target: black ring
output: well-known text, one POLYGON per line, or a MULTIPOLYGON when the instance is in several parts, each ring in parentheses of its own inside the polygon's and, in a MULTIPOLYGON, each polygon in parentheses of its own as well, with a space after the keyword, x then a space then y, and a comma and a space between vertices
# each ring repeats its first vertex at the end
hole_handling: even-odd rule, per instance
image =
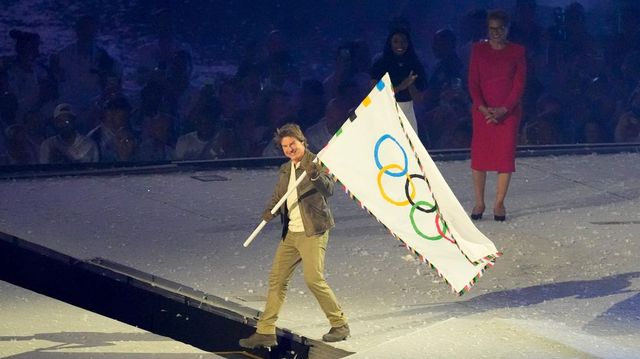
MULTIPOLYGON (((409 190, 410 179, 417 178, 424 180, 427 184, 429 186, 428 182, 425 177, 425 176, 418 174, 410 174, 405 183, 405 194, 407 199, 412 206, 415 206, 415 202, 413 202, 410 195, 409 190)), ((422 207, 418 206, 415 208, 425 213, 432 213, 436 211, 439 205, 435 202, 435 198, 434 200, 434 205, 432 208, 428 209, 423 209, 422 207)))

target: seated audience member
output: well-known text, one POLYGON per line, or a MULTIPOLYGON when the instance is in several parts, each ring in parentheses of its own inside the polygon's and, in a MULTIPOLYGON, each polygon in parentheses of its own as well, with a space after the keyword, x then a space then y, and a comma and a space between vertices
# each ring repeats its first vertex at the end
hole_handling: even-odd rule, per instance
POLYGON ((177 51, 172 57, 168 65, 165 78, 164 89, 164 94, 165 106, 175 115, 176 119, 175 123, 177 134, 183 134, 190 130, 189 115, 197 103, 200 93, 199 89, 192 85, 191 79, 193 68, 191 55, 186 51, 177 51))
POLYGON ((292 122, 294 110, 291 103, 291 97, 288 93, 281 91, 272 91, 265 95, 263 102, 258 112, 260 116, 257 121, 257 125, 252 130, 251 137, 253 141, 253 154, 257 156, 268 157, 275 157, 282 156, 282 150, 274 147, 272 139, 274 131, 285 123, 292 122))
POLYGON ((137 107, 132 112, 130 119, 131 126, 135 133, 144 133, 146 123, 154 117, 159 111, 163 102, 164 92, 162 84, 156 81, 150 81, 140 90, 139 94, 137 107))
POLYGON ((92 139, 77 132, 75 125, 76 116, 70 104, 63 103, 58 105, 54 110, 53 119, 53 125, 56 135, 48 138, 43 142, 40 148, 40 163, 46 164, 61 163, 97 162, 99 158, 97 145, 92 139))
POLYGON ((549 114, 535 116, 533 120, 526 123, 523 127, 521 134, 520 144, 527 145, 548 145, 560 143, 559 130, 556 118, 549 114))
POLYGON ((423 107, 417 107, 421 109, 416 114, 421 121, 422 127, 419 127, 419 136, 428 148, 449 148, 452 135, 461 120, 468 117, 468 111, 470 102, 465 90, 457 84, 445 84, 440 91, 439 105, 422 115, 423 107))
POLYGON ((101 124, 92 130, 87 134, 98 146, 100 162, 111 162, 118 161, 117 144, 117 138, 116 134, 123 128, 130 128, 129 123, 129 116, 132 108, 126 98, 122 97, 118 97, 108 101, 103 112, 101 124))
POLYGON ((40 147, 45 137, 45 125, 43 115, 37 110, 33 110, 24 114, 22 123, 17 123, 7 127, 5 131, 8 163, 18 165, 35 164, 39 163, 39 153, 40 147))
POLYGON ((371 78, 368 72, 371 62, 371 56, 368 47, 364 41, 357 40, 348 42, 339 46, 336 54, 334 71, 324 80, 322 84, 326 93, 326 98, 331 99, 339 96, 339 87, 346 82, 353 82, 355 86, 354 90, 356 91, 355 96, 361 99, 366 96, 370 89, 371 78))
POLYGON ((167 161, 172 159, 174 150, 170 145, 171 128, 173 127, 173 116, 163 112, 159 112, 155 115, 147 119, 145 123, 140 144, 138 147, 138 159, 141 161, 167 161))
POLYGON ((583 125, 579 134, 578 143, 604 143, 606 138, 606 131, 603 125, 599 122, 595 120, 587 120, 583 125))
POLYGON ((630 98, 628 106, 628 110, 621 114, 615 128, 614 134, 615 142, 636 142, 640 141, 640 85, 633 92, 630 98))
POLYGON ((216 121, 218 121, 220 115, 219 106, 213 111, 200 111, 195 118, 195 124, 196 130, 179 137, 176 144, 175 155, 175 160, 208 160, 220 158, 226 155, 224 148, 221 145, 221 138, 216 130, 216 121))
POLYGON ((427 109, 431 109, 439 104, 441 92, 445 87, 459 87, 466 82, 464 75, 464 66, 456 51, 456 37, 452 30, 446 29, 439 29, 433 37, 432 47, 433 53, 437 60, 427 86, 427 90, 425 94, 425 105, 427 109))
MULTIPOLYGON (((543 94, 536 102, 536 113, 532 120, 525 122, 522 126, 520 144, 527 145, 545 145, 556 144, 564 142, 562 128, 562 121, 566 121, 563 116, 562 105, 558 99, 548 94, 543 94)), ((570 135, 566 133, 566 139, 570 135)), ((567 122, 567 127, 570 125, 567 122)))
MULTIPOLYGON (((59 81, 60 100, 69 103, 73 104, 79 120, 84 120, 93 100, 101 94, 101 74, 110 73, 119 78, 122 74, 122 66, 104 49, 97 44, 98 24, 98 19, 90 15, 84 15, 77 19, 75 26, 76 42, 65 47, 51 57, 51 61, 54 72, 59 81)), ((78 126, 87 127, 82 124, 78 122, 78 126)))
POLYGON ((8 145, 5 143, 7 142, 5 129, 0 128, 0 166, 5 165, 10 163, 8 149, 8 145))
POLYGON ((77 124, 80 132, 86 133, 99 126, 105 109, 112 99, 124 97, 122 86, 121 79, 115 75, 111 74, 103 74, 100 79, 101 93, 91 101, 91 103, 86 113, 83 124, 77 124))
POLYGON ((325 116, 317 123, 307 129, 305 133, 306 134, 308 149, 317 154, 329 141, 344 122, 347 119, 349 110, 344 101, 335 98, 330 100, 326 107, 325 116))
POLYGON ((121 127, 116 133, 116 161, 120 162, 124 162, 137 161, 137 141, 132 131, 127 127, 121 127))
POLYGON ((324 114, 326 105, 325 102, 325 95, 322 83, 320 81, 313 79, 307 79, 302 82, 300 91, 298 95, 297 108, 297 117, 299 120, 298 124, 302 130, 306 130, 310 126, 320 121, 324 114))
POLYGON ((135 82, 140 86, 146 85, 154 76, 154 71, 167 68, 174 54, 179 51, 184 51, 191 54, 192 52, 189 46, 179 41, 176 36, 176 32, 174 28, 174 16, 168 8, 161 8, 154 11, 151 15, 152 25, 154 33, 155 39, 139 47, 133 55, 133 65, 135 69, 135 82))
POLYGON ((27 132, 24 125, 20 124, 14 124, 7 127, 4 132, 6 152, 2 154, 4 158, 4 164, 24 165, 31 164, 35 164, 39 163, 38 152, 39 149, 33 149, 30 145, 27 139, 27 132))
POLYGON ((10 37, 15 40, 15 55, 4 57, 0 60, 0 72, 2 72, 2 89, 6 96, 13 96, 16 103, 14 113, 17 119, 21 118, 26 111, 38 107, 41 102, 41 93, 40 83, 50 76, 44 65, 39 61, 40 57, 40 48, 41 40, 39 34, 35 33, 22 31, 14 29, 10 31, 10 37))
POLYGON ((17 116, 18 106, 19 106, 17 97, 11 91, 5 91, 0 94, 0 128, 3 130, 8 126, 16 122, 17 116))
POLYGON ((437 147, 442 148, 451 149, 470 148, 471 140, 471 118, 468 116, 464 116, 450 122, 450 126, 441 134, 441 138, 437 142, 437 147))

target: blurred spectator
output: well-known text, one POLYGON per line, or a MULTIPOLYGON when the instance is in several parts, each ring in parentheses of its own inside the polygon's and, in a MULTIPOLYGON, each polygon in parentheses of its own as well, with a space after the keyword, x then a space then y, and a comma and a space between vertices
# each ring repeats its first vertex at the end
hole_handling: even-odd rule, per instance
POLYGON ((521 132, 520 144, 527 145, 545 145, 556 144, 566 142, 568 135, 563 133, 561 124, 565 117, 562 110, 562 105, 558 99, 548 94, 544 94, 538 100, 536 106, 536 113, 532 120, 524 123, 521 132))
POLYGON ((572 63, 576 57, 585 56, 596 56, 595 40, 588 30, 586 23, 586 16, 584 7, 579 2, 574 2, 563 9, 559 7, 554 10, 554 24, 547 31, 548 42, 547 53, 547 64, 551 70, 562 71, 567 65, 572 63))
POLYGON ((288 93, 281 91, 273 91, 265 95, 264 100, 258 111, 257 125, 253 129, 253 150, 252 152, 254 156, 282 156, 282 150, 273 146, 273 134, 275 130, 286 123, 294 122, 294 110, 291 105, 290 97, 288 93))
POLYGON ((28 140, 27 133, 24 125, 20 124, 15 124, 8 126, 4 132, 6 136, 6 153, 3 154, 6 156, 5 163, 7 164, 22 165, 35 164, 39 163, 39 148, 33 148, 28 140))
POLYGON ((191 55, 192 52, 189 46, 179 41, 174 26, 173 16, 169 8, 160 8, 152 13, 152 27, 156 38, 151 42, 144 44, 138 48, 136 52, 133 56, 133 65, 135 68, 135 78, 138 85, 143 86, 147 84, 149 80, 153 79, 154 70, 165 71, 169 65, 173 56, 177 52, 183 51, 191 55))
POLYGON ((326 109, 324 117, 319 122, 308 128, 305 132, 308 149, 315 153, 318 153, 325 146, 348 117, 349 108, 344 100, 334 98, 326 105, 326 109))
POLYGON ((12 123, 17 118, 21 118, 26 111, 39 108, 41 101, 40 83, 51 77, 45 66, 39 62, 40 52, 39 48, 41 43, 39 34, 31 32, 27 32, 14 29, 10 31, 9 36, 15 40, 15 55, 2 58, 0 65, 0 72, 2 72, 2 86, 4 87, 2 96, 3 120, 7 123, 12 123), (9 119, 11 113, 16 117, 9 119))
POLYGON ((113 162, 119 160, 118 151, 118 147, 119 143, 117 134, 123 129, 129 129, 129 118, 131 111, 131 106, 125 97, 117 97, 110 100, 105 106, 104 112, 102 116, 102 122, 87 134, 98 146, 100 162, 113 162))
POLYGON ((388 72, 394 88, 396 100, 399 106, 402 110, 416 132, 418 131, 417 121, 413 105, 413 101, 420 101, 422 98, 422 92, 426 89, 427 83, 427 76, 423 66, 415 52, 409 33, 406 29, 398 28, 391 31, 387 39, 382 53, 377 56, 373 63, 370 73, 372 81, 372 86, 380 80, 384 74, 388 72))
POLYGON ((440 95, 439 105, 429 111, 425 115, 425 125, 420 127, 419 135, 424 144, 429 148, 451 148, 454 140, 457 146, 466 143, 464 138, 465 126, 470 126, 471 122, 468 122, 469 110, 470 103, 465 90, 461 86, 454 83, 453 85, 446 84, 440 95))
POLYGON ((176 144, 175 155, 175 160, 207 160, 221 158, 226 156, 225 149, 222 144, 223 138, 216 129, 217 122, 220 116, 220 109, 217 104, 200 109, 194 117, 196 130, 179 137, 176 144))
POLYGON ((616 17, 618 21, 615 34, 611 38, 606 41, 604 49, 606 62, 611 72, 616 75, 621 75, 621 67, 623 60, 628 53, 635 50, 640 50, 640 5, 636 2, 628 2, 628 4, 623 6, 619 9, 616 17))
POLYGON ((56 135, 48 138, 43 142, 40 148, 40 163, 46 164, 55 163, 97 162, 99 159, 99 152, 96 144, 92 139, 77 132, 75 125, 76 116, 70 104, 63 103, 58 105, 55 109, 53 115, 53 125, 56 135))
POLYGON ((549 114, 535 116, 533 120, 525 124, 523 128, 521 137, 520 144, 525 145, 548 145, 560 143, 558 126, 555 118, 549 114))
POLYGON ((323 82, 327 100, 337 96, 341 84, 348 81, 354 82, 357 93, 355 96, 362 100, 367 95, 371 87, 370 83, 371 79, 368 71, 371 62, 369 49, 366 43, 361 40, 347 42, 339 46, 335 58, 335 67, 333 71, 323 82))
POLYGON ((465 82, 466 78, 463 74, 464 70, 462 62, 456 52, 456 37, 452 30, 446 29, 440 29, 435 34, 432 41, 432 50, 434 55, 437 60, 430 78, 425 96, 425 105, 427 109, 437 106, 440 100, 440 94, 444 86, 455 86, 460 87, 465 82))
POLYGON ((81 122, 85 120, 93 100, 101 94, 101 82, 109 76, 122 77, 122 66, 106 50, 98 46, 96 39, 98 28, 98 22, 95 17, 88 15, 83 15, 75 23, 75 30, 77 41, 63 48, 51 57, 52 68, 59 82, 60 100, 69 103, 73 104, 79 121, 77 123, 80 129, 88 126, 81 122))
POLYGON ((111 101, 117 98, 123 98, 124 96, 120 77, 113 75, 108 75, 100 79, 101 87, 101 94, 92 100, 87 112, 85 120, 82 124, 77 124, 78 130, 82 133, 86 133, 93 129, 99 125, 105 109, 110 102, 111 101))
POLYGON ((640 50, 634 50, 627 53, 623 60, 620 70, 621 74, 619 84, 616 85, 619 89, 618 93, 620 93, 619 99, 624 103, 632 92, 636 91, 636 87, 640 82, 640 50))
POLYGON ((174 150, 169 144, 170 137, 173 119, 171 115, 161 112, 159 112, 151 117, 146 118, 143 132, 138 150, 138 159, 142 161, 167 161, 172 159, 174 150))
POLYGON ((605 137, 605 131, 602 124, 594 120, 590 120, 585 122, 579 134, 578 143, 602 143, 606 142, 605 137))
POLYGON ((137 108, 132 111, 131 118, 131 125, 134 132, 139 133, 144 132, 144 127, 146 123, 158 113, 163 102, 164 94, 164 89, 162 84, 156 81, 150 81, 140 90, 137 108))
POLYGON ((8 149, 7 140, 5 136, 6 136, 6 131, 0 131, 0 166, 5 165, 10 163, 8 149))
POLYGON ((472 133, 471 118, 469 117, 462 117, 458 119, 458 120, 450 136, 447 146, 444 148, 470 148, 471 144, 472 133))
POLYGON ((486 9, 472 9, 464 15, 460 23, 460 38, 458 51, 459 57, 463 62, 463 67, 468 69, 468 63, 471 53, 471 49, 474 43, 482 39, 486 38, 486 21, 487 13, 486 9))
POLYGON ((137 141, 132 131, 127 127, 121 127, 116 133, 116 161, 121 162, 127 162, 131 161, 138 160, 136 151, 137 149, 137 141))
POLYGON ((0 128, 3 129, 12 124, 16 122, 18 107, 18 100, 16 96, 8 89, 1 92, 0 95, 0 128))
POLYGON ((7 141, 8 162, 11 164, 18 164, 22 165, 29 164, 35 164, 39 163, 39 153, 40 147, 45 137, 45 128, 44 117, 38 110, 32 110, 24 114, 22 122, 14 124, 6 128, 5 132, 7 141))
POLYGON ((323 117, 326 105, 325 98, 325 93, 323 85, 319 80, 313 79, 305 79, 302 83, 298 101, 297 100, 298 107, 297 112, 298 124, 304 132, 309 126, 317 123, 323 117))
POLYGON ((619 96, 612 87, 611 81, 605 76, 598 76, 591 80, 586 89, 585 95, 592 105, 593 113, 593 119, 599 122, 602 139, 605 142, 612 141, 614 129, 617 121, 617 100, 619 96))
POLYGON ((164 86, 164 110, 172 113, 176 118, 176 130, 179 135, 185 133, 191 129, 194 124, 190 124, 188 116, 196 104, 199 94, 199 90, 191 84, 191 78, 193 67, 191 56, 187 51, 179 51, 174 53, 169 63, 167 68, 164 86))
POLYGON ((250 109, 251 105, 238 79, 225 79, 220 84, 217 93, 217 97, 212 85, 206 85, 202 90, 201 95, 208 99, 206 102, 217 101, 221 110, 221 116, 219 126, 224 128, 235 129, 238 127, 241 120, 250 109), (208 86, 209 90, 204 89, 208 86))
POLYGON ((632 94, 629 100, 627 109, 619 118, 615 128, 614 137, 615 142, 640 142, 640 86, 638 86, 632 94))
POLYGON ((419 131, 420 139, 428 149, 447 148, 447 143, 444 135, 448 128, 453 128, 453 123, 457 118, 455 112, 452 107, 444 104, 440 104, 426 113, 424 117, 425 121, 423 126, 420 127, 419 131))
POLYGON ((275 29, 271 31, 267 37, 265 45, 266 57, 259 66, 262 68, 261 89, 264 91, 283 91, 291 96, 295 96, 299 89, 299 77, 298 70, 288 49, 288 41, 280 30, 275 29))
POLYGON ((512 41, 522 45, 530 52, 535 53, 543 52, 542 42, 543 28, 537 23, 537 14, 538 6, 536 0, 516 0, 512 16, 511 24, 509 30, 509 39, 512 41))
POLYGON ((544 29, 538 22, 538 7, 537 0, 516 0, 511 22, 508 31, 509 40, 521 45, 525 47, 525 52, 527 64, 526 85, 524 93, 522 96, 523 118, 535 110, 535 103, 544 87, 538 77, 539 70, 545 65, 546 49, 543 42, 544 36, 544 29))

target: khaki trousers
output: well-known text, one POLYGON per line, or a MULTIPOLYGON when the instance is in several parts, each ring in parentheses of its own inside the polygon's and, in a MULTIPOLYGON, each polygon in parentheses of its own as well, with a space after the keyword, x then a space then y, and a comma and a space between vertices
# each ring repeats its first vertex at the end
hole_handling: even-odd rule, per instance
POLYGON ((278 318, 278 314, 285 299, 289 281, 297 265, 302 262, 303 267, 304 279, 308 287, 315 296, 332 327, 338 327, 347 323, 347 319, 338 303, 334 294, 328 285, 324 277, 324 260, 328 237, 328 231, 318 236, 307 237, 304 232, 288 232, 285 239, 281 241, 276 251, 269 279, 269 287, 265 309, 257 324, 257 334, 275 334, 276 328, 275 324, 278 318))

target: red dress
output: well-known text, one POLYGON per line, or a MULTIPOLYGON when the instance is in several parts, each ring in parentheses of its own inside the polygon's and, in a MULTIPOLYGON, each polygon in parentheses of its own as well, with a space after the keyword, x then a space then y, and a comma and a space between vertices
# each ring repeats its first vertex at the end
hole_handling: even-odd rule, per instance
POLYGON ((482 171, 515 172, 515 151, 517 143, 517 134, 522 111, 520 100, 524 91, 526 76, 526 69, 525 50, 523 46, 509 42, 503 49, 496 50, 485 40, 473 45, 469 67, 468 86, 472 101, 472 120, 473 130, 471 148, 471 169, 482 171), (504 107, 508 110, 504 120, 498 124, 488 124, 482 113, 477 108, 482 105, 489 107, 504 107))

